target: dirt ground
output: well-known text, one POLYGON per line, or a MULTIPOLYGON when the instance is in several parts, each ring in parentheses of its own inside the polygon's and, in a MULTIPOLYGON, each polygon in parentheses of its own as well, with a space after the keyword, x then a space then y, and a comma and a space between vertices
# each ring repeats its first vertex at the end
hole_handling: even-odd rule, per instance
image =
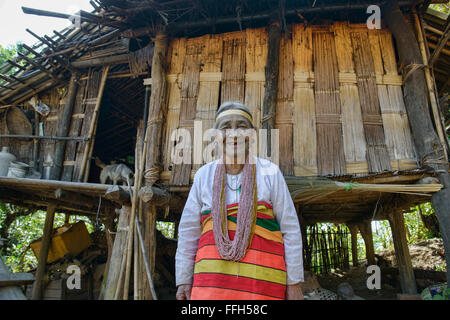
MULTIPOLYGON (((339 284, 347 281, 353 288, 356 295, 369 300, 397 300, 397 294, 401 292, 394 250, 384 250, 376 254, 377 260, 381 270, 381 289, 377 290, 369 290, 366 283, 367 279, 370 275, 366 273, 367 266, 367 262, 363 261, 359 267, 353 267, 346 271, 338 270, 331 274, 325 275, 317 275, 317 279, 321 287, 336 292, 339 284)), ((445 261, 443 243, 442 239, 436 238, 423 241, 419 243, 409 246, 409 250, 413 266, 416 276, 416 282, 419 293, 427 287, 434 284, 441 283, 445 280, 446 265, 445 261)))

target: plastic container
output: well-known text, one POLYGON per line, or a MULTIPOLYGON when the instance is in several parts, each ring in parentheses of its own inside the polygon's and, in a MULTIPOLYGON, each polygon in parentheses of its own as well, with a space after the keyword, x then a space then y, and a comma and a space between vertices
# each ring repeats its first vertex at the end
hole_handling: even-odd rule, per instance
POLYGON ((9 167, 11 162, 16 160, 16 158, 13 154, 9 153, 9 148, 7 147, 3 147, 1 152, 0 153, 0 176, 7 176, 9 167))
MULTIPOLYGON (((51 263, 68 255, 74 257, 91 245, 91 238, 84 222, 81 221, 74 224, 64 226, 55 230, 53 234, 51 244, 48 255, 47 263, 51 263)), ((29 245, 38 259, 42 239, 38 239, 29 245)))
POLYGON ((28 171, 29 165, 26 164, 21 162, 13 161, 10 164, 8 171, 8 177, 17 178, 24 178, 28 171))

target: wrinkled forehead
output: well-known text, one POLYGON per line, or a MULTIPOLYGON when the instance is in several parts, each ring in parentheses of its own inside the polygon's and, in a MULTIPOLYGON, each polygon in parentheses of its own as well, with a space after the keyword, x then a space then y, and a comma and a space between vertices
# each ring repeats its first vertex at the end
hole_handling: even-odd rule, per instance
POLYGON ((241 115, 237 115, 235 114, 233 115, 227 115, 222 117, 217 120, 216 124, 216 128, 221 129, 219 128, 229 127, 229 128, 233 127, 234 124, 236 128, 237 127, 241 127, 252 128, 253 126, 251 122, 245 117, 241 115))

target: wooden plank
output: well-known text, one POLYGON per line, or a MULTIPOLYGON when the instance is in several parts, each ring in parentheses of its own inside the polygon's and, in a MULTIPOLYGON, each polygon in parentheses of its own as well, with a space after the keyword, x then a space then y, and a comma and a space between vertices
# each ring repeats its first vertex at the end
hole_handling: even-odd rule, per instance
POLYGON ((367 148, 366 158, 369 166, 369 173, 376 173, 391 170, 389 155, 385 141, 385 137, 378 96, 374 64, 367 32, 352 32, 351 36, 354 55, 355 68, 357 76, 359 93, 362 112, 362 117, 367 148))
POLYGON ((364 133, 360 102, 358 88, 356 84, 356 75, 353 59, 353 55, 351 42, 350 29, 347 22, 343 23, 336 22, 333 26, 333 30, 335 38, 336 52, 340 77, 344 74, 349 75, 355 79, 355 82, 340 82, 340 98, 342 106, 342 117, 344 145, 344 150, 345 158, 347 163, 346 168, 347 173, 351 174, 358 173, 367 173, 366 154, 366 143, 364 133))
MULTIPOLYGON (((297 176, 317 176, 317 143, 315 109, 315 101, 314 88, 312 82, 299 83, 295 81, 294 94, 294 111, 293 109, 294 123, 293 141, 294 149, 294 174, 297 176)), ((313 58, 312 29, 301 24, 293 25, 293 50, 295 78, 299 74, 304 74, 306 79, 311 79, 311 75, 313 71, 313 58)))
POLYGON ((345 157, 344 152, 342 128, 340 95, 339 88, 338 68, 335 45, 332 32, 318 32, 313 35, 314 58, 315 76, 316 76, 315 87, 316 120, 317 136, 317 153, 318 171, 319 175, 330 175, 337 176, 346 174, 345 157))
POLYGON ((33 274, 29 273, 12 273, 8 275, 4 276, 6 275, 0 273, 0 287, 19 286, 23 285, 32 284, 35 280, 35 278, 33 274))

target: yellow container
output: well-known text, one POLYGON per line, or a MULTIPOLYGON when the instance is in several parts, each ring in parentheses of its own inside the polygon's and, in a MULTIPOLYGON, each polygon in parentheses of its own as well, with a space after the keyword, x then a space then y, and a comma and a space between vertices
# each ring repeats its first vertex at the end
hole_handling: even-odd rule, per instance
MULTIPOLYGON (((47 260, 47 263, 51 263, 63 257, 67 254, 71 255, 73 257, 89 247, 91 244, 90 236, 84 222, 82 221, 73 224, 64 226, 54 230, 47 260)), ((36 257, 38 258, 42 239, 41 238, 31 243, 30 245, 36 257)))

